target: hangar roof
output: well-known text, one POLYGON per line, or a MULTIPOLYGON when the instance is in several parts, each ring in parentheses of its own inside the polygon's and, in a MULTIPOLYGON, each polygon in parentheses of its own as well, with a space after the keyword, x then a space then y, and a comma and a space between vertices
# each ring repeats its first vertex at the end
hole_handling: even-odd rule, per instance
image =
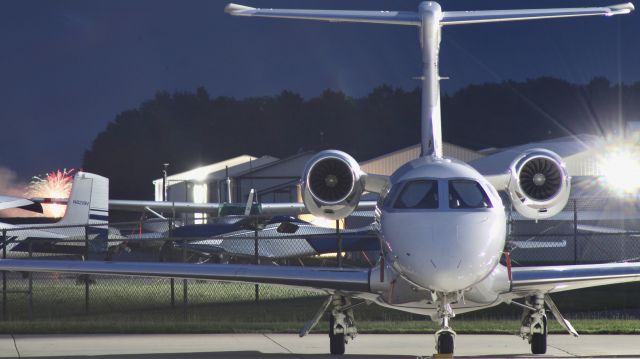
MULTIPOLYGON (((208 181, 226 178, 226 169, 228 168, 230 176, 234 176, 240 173, 246 172, 251 167, 261 166, 279 160, 271 156, 263 156, 258 158, 250 155, 242 155, 236 157, 208 165, 200 167, 184 172, 171 175, 167 177, 168 183, 175 184, 184 181, 208 181)), ((162 181, 162 177, 153 181, 154 184, 162 181)))
POLYGON ((546 141, 530 143, 504 149, 492 149, 490 154, 484 157, 474 160, 469 163, 471 165, 483 174, 490 175, 504 173, 512 162, 520 155, 527 150, 538 148, 542 148, 553 151, 564 159, 568 171, 571 176, 590 176, 599 175, 599 167, 596 161, 596 153, 603 150, 601 148, 606 144, 602 137, 590 135, 579 135, 554 139, 546 141))
MULTIPOLYGON (((419 157, 421 149, 420 143, 412 146, 401 149, 360 163, 362 170, 368 173, 373 173, 377 174, 390 175, 401 166, 410 161, 419 157)), ((484 155, 475 151, 459 146, 445 142, 443 145, 443 152, 445 156, 457 159, 462 161, 467 162, 483 157, 484 155)))

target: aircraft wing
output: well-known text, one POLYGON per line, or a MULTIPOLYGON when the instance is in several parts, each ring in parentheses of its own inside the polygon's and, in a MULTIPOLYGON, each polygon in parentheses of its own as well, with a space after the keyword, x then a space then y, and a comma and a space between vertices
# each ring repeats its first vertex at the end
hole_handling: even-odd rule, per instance
POLYGON ((210 280, 215 280, 264 284, 271 284, 310 288, 331 292, 339 291, 356 292, 369 292, 370 269, 359 269, 299 267, 260 265, 199 264, 186 263, 112 262, 56 260, 27 260, 8 259, 0 261, 0 270, 11 271, 55 272, 66 273, 119 275, 128 276, 159 277, 210 280))
MULTIPOLYGON (((159 211, 192 212, 205 212, 214 215, 222 216, 235 214, 239 215, 244 213, 246 205, 235 203, 209 203, 173 202, 150 201, 136 200, 109 200, 109 208, 114 210, 137 211, 143 210, 147 208, 159 211)), ((303 203, 263 203, 259 204, 253 204, 250 211, 250 215, 266 215, 270 216, 285 215, 295 216, 296 215, 309 213, 306 209, 303 203)), ((357 210, 362 211, 370 211, 375 209, 376 201, 361 201, 358 205, 357 210)))
POLYGON ((577 229, 580 231, 599 234, 615 234, 628 235, 631 237, 640 237, 640 233, 636 230, 629 230, 621 228, 617 228, 600 226, 593 225, 577 224, 577 229))
POLYGON ((33 201, 23 198, 7 196, 0 196, 0 210, 10 209, 17 208, 31 211, 41 213, 43 213, 43 209, 41 204, 33 202, 33 201))
POLYGON ((558 292, 576 289, 637 281, 640 280, 640 263, 636 262, 629 262, 625 263, 608 263, 602 264, 580 265, 544 266, 534 267, 517 267, 512 269, 512 293, 542 292, 547 293, 558 292))
MULTIPOLYGON (((337 236, 334 229, 315 227, 311 225, 301 225, 293 234, 279 233, 280 223, 267 225, 264 229, 258 231, 258 256, 265 258, 289 258, 309 256, 320 254, 338 252, 338 245, 337 236)), ((231 255, 254 257, 256 240, 254 230, 241 230, 211 238, 187 241, 183 243, 178 240, 176 246, 203 253, 223 253, 231 255)), ((357 251, 380 251, 380 242, 375 232, 370 226, 365 228, 341 230, 340 234, 342 251, 352 252, 357 251)), ((178 237, 180 227, 175 232, 178 237)))

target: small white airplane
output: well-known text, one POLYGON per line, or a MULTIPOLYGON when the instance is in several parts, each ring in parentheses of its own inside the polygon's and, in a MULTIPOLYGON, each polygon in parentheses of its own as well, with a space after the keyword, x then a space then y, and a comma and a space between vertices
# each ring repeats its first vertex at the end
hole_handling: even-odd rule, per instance
POLYGON ((628 263, 510 268, 499 263, 505 243, 506 223, 504 206, 498 194, 499 190, 507 191, 516 210, 527 218, 544 219, 560 212, 569 198, 570 180, 562 159, 554 153, 543 149, 526 150, 502 173, 483 175, 467 164, 443 157, 441 135, 438 56, 442 28, 453 25, 597 15, 609 16, 630 13, 634 8, 631 3, 606 7, 484 11, 443 11, 437 2, 420 2, 417 12, 259 9, 230 3, 225 10, 231 15, 414 26, 419 30, 424 65, 422 79, 422 156, 401 167, 390 177, 364 173, 352 157, 340 151, 323 151, 310 160, 302 176, 304 204, 309 212, 328 219, 345 218, 356 208, 363 191, 380 193, 375 211, 377 230, 382 249, 378 265, 371 269, 322 268, 242 265, 206 265, 171 263, 115 263, 68 261, 10 260, 0 261, 0 270, 40 271, 190 278, 274 284, 312 288, 328 293, 327 299, 314 317, 302 329, 300 335, 306 335, 318 322, 326 310, 330 310, 330 353, 343 355, 347 341, 357 335, 353 312, 354 307, 366 302, 408 312, 426 315, 439 322, 441 328, 436 334, 436 351, 442 354, 453 354, 455 333, 450 324, 455 312, 462 313, 508 303, 522 307, 524 312, 520 335, 530 342, 533 354, 544 354, 547 347, 547 319, 545 303, 563 327, 577 336, 571 324, 563 318, 548 294, 574 289, 640 280, 640 263, 628 263))
MULTIPOLYGON (((16 225, 0 222, 0 250, 4 245, 8 251, 59 253, 80 254, 84 253, 84 243, 74 242, 64 242, 70 239, 85 239, 85 232, 88 236, 95 251, 107 247, 108 223, 108 192, 109 182, 107 178, 87 172, 77 172, 73 179, 70 197, 66 202, 67 206, 65 214, 58 222, 49 224, 28 224, 16 225), (6 241, 1 241, 6 233, 6 241)), ((46 199, 30 199, 2 196, 0 200, 0 209, 19 208, 30 210, 37 210, 41 203, 47 203, 46 199)))

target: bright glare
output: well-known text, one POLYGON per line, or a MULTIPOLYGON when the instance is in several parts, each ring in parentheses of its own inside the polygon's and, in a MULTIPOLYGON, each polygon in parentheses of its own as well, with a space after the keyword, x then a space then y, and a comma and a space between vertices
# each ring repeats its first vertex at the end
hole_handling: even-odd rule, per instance
POLYGON ((636 193, 640 188, 640 159, 631 149, 621 148, 611 152, 601 159, 601 169, 605 180, 611 189, 625 194, 636 193))
MULTIPOLYGON (((194 184, 193 191, 193 203, 208 203, 208 184, 194 184)), ((205 224, 207 215, 206 213, 194 213, 194 224, 205 224)))
POLYGON ((197 181, 202 181, 206 180, 209 174, 209 173, 206 169, 200 168, 196 170, 195 170, 193 174, 193 179, 197 181))
MULTIPOLYGON (((318 227, 327 228, 331 228, 336 229, 336 221, 334 220, 326 219, 321 217, 317 217, 311 214, 304 214, 297 217, 302 220, 310 223, 318 227)), ((343 229, 345 228, 344 224, 344 220, 340 220, 339 228, 343 229)))
MULTIPOLYGON (((55 199, 61 199, 68 198, 70 194, 73 180, 74 169, 68 170, 64 169, 47 173, 46 175, 33 177, 29 185, 26 195, 31 198, 35 197, 55 199)), ((43 204, 44 216, 58 218, 62 217, 66 211, 66 205, 60 204, 43 204)))

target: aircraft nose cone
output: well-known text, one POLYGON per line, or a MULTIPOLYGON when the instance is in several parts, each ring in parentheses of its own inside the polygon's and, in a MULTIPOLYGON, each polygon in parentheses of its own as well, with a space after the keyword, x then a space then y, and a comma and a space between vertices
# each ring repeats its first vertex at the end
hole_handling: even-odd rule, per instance
POLYGON ((444 256, 439 258, 431 258, 429 264, 433 267, 433 271, 429 276, 425 276, 425 284, 428 283, 433 288, 439 291, 455 291, 465 288, 473 283, 466 278, 469 275, 459 269, 463 259, 455 256, 444 256))
POLYGON ((404 230, 400 240, 392 243, 393 253, 404 274, 415 283, 425 288, 442 292, 453 292, 466 289, 483 279, 493 268, 497 262, 504 245, 505 223, 499 213, 494 218, 486 212, 446 212, 448 213, 431 214, 432 218, 438 216, 437 221, 418 221, 416 217, 411 223, 398 221, 397 228, 412 227, 412 232, 404 230))

